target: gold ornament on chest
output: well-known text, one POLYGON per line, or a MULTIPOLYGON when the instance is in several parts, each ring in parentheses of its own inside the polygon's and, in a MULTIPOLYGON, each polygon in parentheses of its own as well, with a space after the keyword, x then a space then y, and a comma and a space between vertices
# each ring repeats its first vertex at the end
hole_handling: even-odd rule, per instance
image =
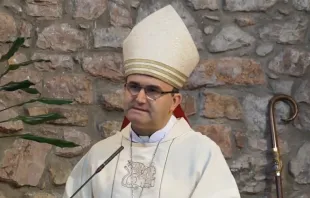
POLYGON ((129 188, 149 188, 154 187, 156 178, 155 176, 156 172, 156 168, 152 164, 149 166, 147 166, 140 162, 136 162, 128 160, 127 164, 124 168, 126 169, 127 173, 122 179, 122 186, 129 188))

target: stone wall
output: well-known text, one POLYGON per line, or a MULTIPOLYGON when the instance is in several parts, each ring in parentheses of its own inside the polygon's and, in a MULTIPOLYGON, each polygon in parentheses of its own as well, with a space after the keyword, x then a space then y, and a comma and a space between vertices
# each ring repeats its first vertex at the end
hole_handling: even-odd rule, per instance
MULTIPOLYGON (((183 92, 185 97, 183 105, 193 127, 214 140, 219 144, 237 180, 243 198, 276 197, 274 183, 271 170, 270 145, 271 140, 268 113, 268 101, 276 93, 283 93, 293 96, 299 104, 300 110, 297 119, 290 123, 281 123, 279 118, 289 116, 289 106, 282 102, 277 105, 276 112, 277 126, 283 162, 283 189, 287 198, 310 198, 310 76, 310 33, 310 0, 220 0, 152 0, 125 2, 121 0, 24 0, 1 0, 0 19, 0 54, 4 54, 17 36, 23 36, 27 38, 25 45, 9 62, 16 63, 27 60, 40 58, 52 61, 48 63, 39 63, 11 72, 0 83, 25 79, 33 81, 45 97, 54 97, 74 99, 74 104, 62 106, 45 106, 41 104, 32 104, 0 113, 1 121, 22 112, 27 115, 37 115, 49 112, 61 112, 68 118, 39 126, 29 126, 19 122, 0 124, 0 135, 27 132, 75 141, 83 146, 72 149, 62 149, 27 141, 12 139, 0 139, 0 197, 12 198, 17 197, 61 197, 67 177, 74 165, 92 144, 115 133, 122 121, 122 55, 121 44, 133 25, 155 10, 171 3, 184 20, 190 31, 200 51, 201 62, 188 81, 183 92)), ((1 109, 33 97, 20 91, 12 93, 0 93, 1 109)))

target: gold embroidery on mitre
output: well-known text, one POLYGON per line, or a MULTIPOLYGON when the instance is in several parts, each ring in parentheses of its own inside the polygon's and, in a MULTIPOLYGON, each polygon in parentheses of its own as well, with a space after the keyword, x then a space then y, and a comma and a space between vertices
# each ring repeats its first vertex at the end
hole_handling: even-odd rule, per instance
POLYGON ((127 75, 136 74, 142 74, 152 76, 159 79, 164 81, 165 82, 166 82, 174 87, 179 89, 182 88, 183 84, 181 84, 178 82, 176 82, 171 79, 164 77, 162 76, 164 75, 158 74, 157 74, 153 72, 146 70, 142 71, 144 70, 132 70, 134 71, 129 71, 125 74, 127 75))
POLYGON ((124 65, 129 65, 131 63, 150 63, 166 69, 174 73, 182 78, 186 79, 187 77, 187 76, 176 69, 175 68, 165 64, 164 63, 153 60, 147 59, 129 59, 125 61, 124 60, 124 65))
POLYGON ((177 88, 181 88, 188 78, 183 74, 175 69, 167 65, 163 67, 164 66, 158 66, 157 64, 153 64, 157 62, 156 61, 152 62, 150 59, 148 62, 150 64, 145 64, 142 62, 127 61, 124 66, 125 75, 127 76, 133 74, 143 74, 152 76, 162 80, 173 86, 177 88))
POLYGON ((134 68, 134 69, 127 70, 125 73, 126 76, 133 74, 142 74, 152 76, 161 80, 162 80, 167 83, 178 89, 182 87, 183 85, 183 83, 179 81, 177 81, 173 78, 170 78, 165 75, 165 74, 144 68, 138 69, 134 68))
POLYGON ((155 72, 163 74, 165 75, 172 79, 174 79, 179 82, 181 83, 186 81, 185 80, 184 78, 182 79, 174 73, 170 73, 170 72, 157 67, 155 67, 151 65, 134 64, 133 65, 127 66, 126 67, 126 71, 135 70, 137 71, 142 70, 148 70, 157 71, 155 72))

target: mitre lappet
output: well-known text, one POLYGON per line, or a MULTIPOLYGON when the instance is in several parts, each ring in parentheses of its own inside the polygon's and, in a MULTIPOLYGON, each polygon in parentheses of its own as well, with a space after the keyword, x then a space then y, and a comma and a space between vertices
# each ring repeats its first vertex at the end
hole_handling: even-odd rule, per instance
MULTIPOLYGON (((178 89, 182 88, 199 61, 199 53, 191 35, 182 19, 176 11, 171 5, 168 5, 152 13, 135 25, 128 36, 125 39, 123 43, 123 49, 124 71, 125 77, 132 74, 142 74, 151 76, 159 79, 169 84, 178 89)), ((174 110, 174 116, 178 118, 182 117, 188 121, 180 105, 174 110)), ((129 120, 125 117, 122 125, 122 129, 129 124, 129 120)))

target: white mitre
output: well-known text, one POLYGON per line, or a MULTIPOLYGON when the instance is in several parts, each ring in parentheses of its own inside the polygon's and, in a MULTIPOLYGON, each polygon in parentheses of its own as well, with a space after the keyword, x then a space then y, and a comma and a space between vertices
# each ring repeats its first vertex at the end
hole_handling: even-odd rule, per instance
POLYGON ((154 12, 145 18, 136 25, 123 43, 124 72, 126 76, 133 74, 143 74, 155 77, 177 88, 181 88, 185 83, 192 72, 199 62, 199 54, 194 42, 186 26, 181 18, 171 5, 168 5, 154 12))

